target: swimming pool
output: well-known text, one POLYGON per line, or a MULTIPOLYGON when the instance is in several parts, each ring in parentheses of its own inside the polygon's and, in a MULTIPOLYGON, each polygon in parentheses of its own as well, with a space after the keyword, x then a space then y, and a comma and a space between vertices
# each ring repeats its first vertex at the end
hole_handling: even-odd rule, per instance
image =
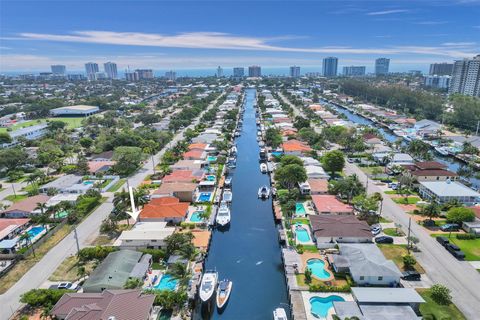
POLYGON ((34 227, 33 227, 29 230, 27 232, 29 235, 30 239, 32 239, 36 237, 38 235, 45 230, 46 230, 46 228, 42 226, 36 226, 34 227))
POLYGON ((193 212, 190 218, 190 221, 193 222, 201 222, 203 220, 200 215, 204 212, 202 211, 197 211, 193 212))
POLYGON ((295 214, 298 215, 305 215, 306 213, 305 207, 304 207, 303 203, 296 203, 295 210, 295 214))
POLYGON ((169 275, 168 274, 164 274, 161 278, 157 285, 154 286, 155 289, 159 290, 163 290, 174 291, 178 283, 178 280, 173 278, 169 275))
POLYGON ((279 157, 284 153, 279 151, 275 151, 271 153, 273 156, 279 157))
POLYGON ((317 318, 326 319, 328 312, 333 306, 333 302, 336 301, 345 301, 345 299, 339 296, 335 295, 329 295, 331 296, 324 297, 320 297, 316 296, 310 299, 311 311, 312 315, 313 315, 317 318))
POLYGON ((325 262, 321 259, 309 259, 307 262, 307 267, 311 270, 313 275, 317 278, 322 280, 329 279, 331 275, 330 274, 326 269, 325 271, 325 262))
POLYGON ((94 181, 88 180, 82 182, 84 183, 82 184, 86 185, 90 185, 94 184, 94 181))
POLYGON ((206 175, 206 180, 209 181, 215 181, 216 179, 217 178, 213 175, 208 175, 207 177, 206 175))
POLYGON ((208 156, 207 159, 208 162, 213 162, 217 161, 217 157, 215 156, 208 156))
POLYGON ((207 202, 211 200, 211 197, 212 193, 210 192, 202 192, 198 197, 197 202, 207 202))
POLYGON ((295 225, 295 232, 297 241, 304 243, 306 242, 310 242, 311 240, 311 238, 308 231, 305 227, 300 224, 296 224, 298 225, 295 225))

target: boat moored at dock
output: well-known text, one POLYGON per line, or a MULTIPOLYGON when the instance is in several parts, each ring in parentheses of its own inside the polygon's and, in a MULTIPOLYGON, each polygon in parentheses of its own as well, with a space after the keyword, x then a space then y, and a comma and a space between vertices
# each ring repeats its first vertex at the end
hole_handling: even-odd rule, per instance
POLYGON ((225 279, 220 281, 218 286, 216 299, 216 303, 217 307, 219 310, 225 307, 227 303, 230 296, 233 284, 233 282, 227 279, 225 279))
POLYGON ((265 185, 261 187, 260 187, 258 191, 258 198, 264 199, 268 199, 270 195, 270 188, 269 188, 265 185))
POLYGON ((207 270, 203 275, 200 287, 199 295, 202 302, 208 302, 212 297, 215 292, 217 284, 218 278, 218 273, 215 271, 211 270, 207 270))

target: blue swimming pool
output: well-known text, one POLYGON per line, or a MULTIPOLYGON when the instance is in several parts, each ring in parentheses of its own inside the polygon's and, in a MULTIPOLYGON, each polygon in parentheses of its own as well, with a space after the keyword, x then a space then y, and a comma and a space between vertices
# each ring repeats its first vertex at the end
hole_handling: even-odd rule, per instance
POLYGON ((208 175, 207 177, 206 175, 206 180, 209 181, 215 181, 216 179, 217 178, 213 175, 208 175))
POLYGON ((275 151, 271 153, 273 156, 279 157, 284 153, 279 151, 275 151))
POLYGON ((323 297, 317 297, 317 296, 310 299, 311 310, 312 316, 313 314, 316 318, 325 319, 327 318, 328 312, 333 306, 333 302, 336 301, 345 301, 345 299, 339 296, 335 295, 329 295, 331 296, 323 297))
POLYGON ((202 211, 197 211, 193 212, 190 218, 190 221, 193 222, 201 222, 203 220, 200 215, 204 212, 202 211))
POLYGON ((307 267, 311 270, 313 275, 317 278, 322 280, 330 278, 330 273, 326 270, 325 269, 325 262, 321 259, 309 259, 307 262, 307 267))
POLYGON ((311 238, 308 231, 305 227, 300 224, 296 225, 295 226, 295 232, 297 241, 304 243, 306 242, 310 242, 311 240, 311 238))
POLYGON ((94 181, 88 180, 82 182, 84 183, 82 184, 86 185, 90 185, 94 184, 94 181))
POLYGON ((200 195, 198 197, 197 202, 209 202, 211 199, 211 192, 202 192, 204 193, 200 193, 200 195))
POLYGON ((303 203, 296 203, 295 210, 295 214, 298 215, 305 215, 306 213, 305 207, 304 207, 303 203))
POLYGON ((213 162, 217 161, 217 157, 213 156, 208 156, 207 159, 208 162, 213 162))
POLYGON ((32 239, 34 238, 39 234, 45 230, 46 230, 46 228, 42 226, 36 226, 34 227, 33 227, 29 230, 27 232, 29 235, 30 239, 32 239))
POLYGON ((163 290, 174 291, 178 283, 178 280, 167 274, 166 274, 164 275, 163 275, 157 285, 154 286, 155 289, 159 290, 163 290))

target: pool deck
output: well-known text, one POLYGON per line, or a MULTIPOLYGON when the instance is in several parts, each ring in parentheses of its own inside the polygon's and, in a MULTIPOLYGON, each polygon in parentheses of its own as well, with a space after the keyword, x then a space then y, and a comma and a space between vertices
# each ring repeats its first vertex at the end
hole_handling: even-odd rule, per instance
POLYGON ((307 217, 310 215, 314 215, 316 214, 313 208, 313 205, 311 200, 307 200, 309 201, 299 202, 297 202, 303 204, 304 210, 305 208, 305 213, 303 214, 299 214, 295 213, 295 217, 307 217))
POLYGON ((304 266, 303 271, 304 272, 307 266, 307 264, 308 260, 313 259, 320 259, 324 261, 325 265, 327 268, 325 269, 330 275, 330 277, 326 279, 320 279, 316 277, 316 276, 312 274, 312 277, 319 280, 324 281, 330 281, 334 280, 334 277, 332 272, 328 269, 329 264, 326 259, 325 257, 318 253, 306 252, 299 256, 302 260, 303 266, 304 266))
POLYGON ((312 239, 312 234, 310 226, 306 224, 300 223, 298 224, 293 224, 291 227, 293 234, 294 232, 295 238, 295 242, 298 246, 298 244, 305 245, 315 245, 315 244, 312 239), (310 240, 305 242, 298 240, 295 229, 296 229, 295 225, 299 225, 307 230, 310 240))
POLYGON ((188 211, 187 218, 185 221, 190 223, 194 223, 201 224, 206 222, 204 221, 192 221, 190 220, 193 213, 197 211, 202 211, 206 210, 206 206, 202 205, 192 205, 188 207, 188 211))
MULTIPOLYGON (((314 297, 327 297, 333 295, 339 296, 341 297, 346 301, 354 301, 354 300, 351 294, 335 292, 314 292, 302 291, 301 293, 302 295, 304 306, 306 313, 306 319, 309 320, 316 320, 320 319, 316 317, 311 313, 311 310, 310 299, 314 297)), ((334 314, 334 310, 332 307, 329 311, 326 319, 328 320, 332 320, 332 315, 334 314)))

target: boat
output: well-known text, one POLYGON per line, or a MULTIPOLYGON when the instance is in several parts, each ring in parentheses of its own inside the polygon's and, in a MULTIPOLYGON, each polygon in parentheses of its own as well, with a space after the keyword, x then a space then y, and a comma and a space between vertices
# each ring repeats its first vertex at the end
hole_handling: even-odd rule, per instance
POLYGON ((227 279, 225 279, 220 281, 218 286, 216 299, 217 309, 221 309, 225 306, 229 299, 233 284, 233 282, 227 279))
POLYGON ((210 300, 214 293, 217 285, 218 278, 218 274, 216 271, 212 270, 206 270, 204 274, 203 275, 200 287, 199 294, 200 298, 202 302, 206 302, 210 300))
POLYGON ((237 151, 237 149, 234 145, 230 150, 230 154, 232 155, 236 155, 237 151))
POLYGON ((226 202, 222 200, 222 204, 221 204, 216 216, 216 223, 221 226, 224 226, 230 223, 231 218, 230 211, 226 202))
POLYGON ((224 186, 227 187, 231 187, 232 179, 231 177, 227 177, 224 182, 224 186))
POLYGON ((274 320, 286 320, 288 319, 287 316, 285 309, 281 308, 276 308, 273 312, 273 316, 274 320))
POLYGON ((263 163, 260 164, 260 169, 261 173, 267 173, 268 171, 268 169, 267 164, 263 163))
POLYGON ((222 200, 228 203, 232 202, 233 194, 230 189, 225 189, 224 191, 222 200))
POLYGON ((269 198, 270 194, 270 189, 265 185, 261 187, 260 187, 258 191, 258 197, 262 199, 266 199, 269 198))
POLYGON ((447 148, 446 147, 442 147, 438 146, 434 148, 435 150, 435 151, 444 156, 448 156, 449 154, 449 152, 447 148))

